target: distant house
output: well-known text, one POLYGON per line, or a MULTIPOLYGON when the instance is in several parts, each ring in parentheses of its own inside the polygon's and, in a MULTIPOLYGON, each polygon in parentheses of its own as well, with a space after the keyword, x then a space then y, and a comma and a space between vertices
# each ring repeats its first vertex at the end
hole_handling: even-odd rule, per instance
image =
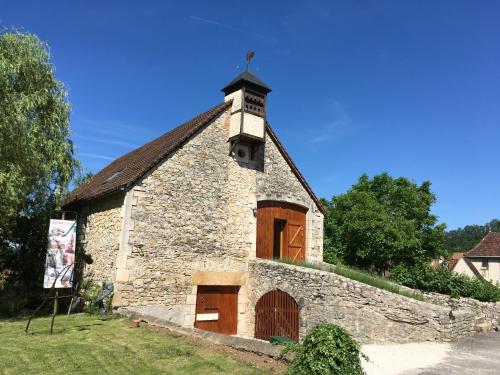
POLYGON ((454 272, 461 273, 471 276, 481 277, 493 283, 493 284, 500 283, 500 233, 496 232, 490 232, 471 250, 458 259, 452 268, 451 268, 454 272))
POLYGON ((463 258, 464 254, 464 252, 454 252, 452 255, 450 260, 448 261, 447 266, 449 270, 453 270, 456 265, 461 258, 463 258))

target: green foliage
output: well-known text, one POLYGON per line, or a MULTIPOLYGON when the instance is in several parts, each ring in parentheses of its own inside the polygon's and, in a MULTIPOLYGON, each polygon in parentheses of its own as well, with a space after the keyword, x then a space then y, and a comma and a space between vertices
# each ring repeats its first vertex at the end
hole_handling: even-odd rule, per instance
MULTIPOLYGON (((94 303, 100 292, 102 287, 100 284, 95 281, 94 276, 92 272, 86 272, 83 278, 81 287, 79 293, 85 302, 85 312, 92 314, 98 314, 99 312, 97 307, 94 303)), ((112 315, 112 295, 103 300, 108 314, 108 315, 112 315)))
POLYGON ((482 279, 459 274, 442 267, 435 269, 426 264, 419 263, 411 267, 406 267, 402 265, 394 267, 391 271, 391 279, 397 282, 412 288, 449 295, 454 298, 459 297, 470 297, 478 300, 491 302, 500 301, 500 288, 482 279))
POLYGON ((422 301, 423 297, 422 292, 402 290, 399 285, 373 273, 338 264, 330 266, 328 269, 319 265, 302 261, 296 262, 289 259, 275 259, 275 261, 288 264, 335 273, 339 275, 365 284, 394 293, 410 298, 422 301))
POLYGON ((466 252, 470 250, 490 231, 500 232, 500 219, 494 219, 484 225, 468 225, 463 228, 460 228, 446 232, 445 239, 445 244, 448 254, 455 252, 466 252))
POLYGON ((365 284, 410 298, 422 301, 423 297, 422 293, 415 291, 402 290, 400 286, 386 279, 375 274, 372 274, 368 272, 340 265, 332 266, 332 272, 347 278, 358 281, 365 284))
POLYGON ((43 266, 45 258, 48 224, 59 201, 67 190, 68 183, 79 166, 73 155, 73 145, 69 138, 69 120, 70 106, 66 99, 67 93, 62 83, 55 78, 55 68, 50 62, 49 47, 32 34, 5 30, 0 32, 0 219, 0 272, 8 270, 11 272, 4 291, 0 291, 0 299, 10 298, 6 293, 14 293, 26 304, 16 306, 17 310, 38 304, 42 292, 43 266))
POLYGON ((65 187, 72 177, 75 165, 72 142, 68 139, 69 133, 68 127, 70 107, 66 99, 67 93, 62 83, 56 79, 54 74, 55 68, 50 62, 50 54, 47 44, 40 41, 35 35, 12 31, 0 33, 0 135, 0 195, 2 203, 0 207, 0 229, 5 230, 13 224, 20 211, 29 216, 31 203, 47 200, 47 196, 62 194, 65 187))
POLYGON ((430 189, 430 182, 425 182, 419 186, 403 177, 394 179, 385 172, 370 179, 365 175, 361 176, 358 182, 347 193, 333 197, 330 202, 325 202, 328 212, 325 218, 325 261, 334 262, 340 260, 347 264, 366 269, 373 269, 381 273, 397 263, 410 265, 421 259, 433 259, 444 253, 444 224, 436 225, 437 218, 429 212, 436 198, 430 189))
POLYGON ((288 370, 288 374, 295 375, 355 375, 364 374, 361 364, 360 357, 360 348, 357 342, 353 340, 345 330, 333 324, 322 324, 315 327, 306 337, 302 345, 295 345, 289 348, 285 348, 285 352, 293 350, 297 351, 297 355, 292 362, 288 370))

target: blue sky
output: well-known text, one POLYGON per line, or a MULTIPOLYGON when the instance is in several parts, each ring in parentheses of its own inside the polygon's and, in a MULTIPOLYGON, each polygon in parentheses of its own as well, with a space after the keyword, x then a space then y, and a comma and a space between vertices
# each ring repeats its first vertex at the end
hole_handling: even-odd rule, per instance
POLYGON ((148 1, 4 1, 0 7, 1 24, 32 32, 49 42, 58 78, 67 85, 73 110, 71 127, 78 154, 87 169, 96 172, 112 160, 222 101, 221 88, 242 71, 246 50, 257 51, 251 69, 273 89, 268 100, 268 119, 319 197, 326 197, 345 192, 363 172, 372 175, 385 171, 394 176, 405 176, 419 183, 429 179, 438 198, 433 210, 450 229, 474 223, 481 224, 500 215, 500 21, 500 2, 496 1, 257 1, 192 1, 172 2, 148 1))

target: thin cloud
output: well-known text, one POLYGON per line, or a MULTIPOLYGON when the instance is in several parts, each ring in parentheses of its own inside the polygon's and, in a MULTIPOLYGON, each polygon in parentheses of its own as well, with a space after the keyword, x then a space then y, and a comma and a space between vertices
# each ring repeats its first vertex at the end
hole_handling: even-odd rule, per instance
POLYGON ((139 147, 139 145, 119 140, 106 139, 94 137, 86 136, 78 134, 74 134, 74 137, 89 141, 102 143, 112 145, 120 146, 128 148, 135 148, 139 147))
POLYGON ((82 156, 99 159, 111 161, 117 159, 109 156, 99 154, 95 154, 91 153, 80 152, 79 155, 82 156))
POLYGON ((232 26, 231 25, 222 23, 217 21, 211 20, 193 15, 192 15, 188 17, 192 20, 204 23, 223 28, 229 30, 248 35, 252 36, 275 43, 278 41, 274 38, 259 34, 249 31, 232 26))
POLYGON ((106 135, 126 140, 136 140, 139 138, 148 141, 158 136, 157 133, 145 127, 141 126, 133 125, 119 121, 109 120, 95 120, 83 117, 77 115, 73 115, 73 127, 81 127, 78 125, 84 124, 85 130, 87 132, 92 132, 106 135))
POLYGON ((311 143, 322 143, 334 140, 339 138, 343 136, 350 131, 352 123, 350 118, 338 101, 334 99, 332 99, 329 104, 329 109, 328 109, 330 120, 325 123, 320 129, 319 133, 308 141, 311 143))

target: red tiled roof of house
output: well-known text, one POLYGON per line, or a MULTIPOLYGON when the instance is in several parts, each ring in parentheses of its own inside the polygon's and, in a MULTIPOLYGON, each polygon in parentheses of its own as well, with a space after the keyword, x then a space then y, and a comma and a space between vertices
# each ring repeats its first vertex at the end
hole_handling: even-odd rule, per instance
MULTIPOLYGON (((115 160, 96 174, 87 182, 71 192, 61 206, 66 209, 79 202, 93 199, 125 189, 133 185, 166 157, 182 146, 194 135, 201 130, 231 105, 231 100, 220 104, 188 121, 150 142, 138 148, 115 160)), ((270 126, 266 122, 266 132, 275 143, 278 149, 287 162, 293 172, 323 214, 325 214, 325 209, 306 181, 270 126)))
POLYGON ((471 250, 465 254, 465 257, 500 257, 500 232, 490 232, 471 250))

